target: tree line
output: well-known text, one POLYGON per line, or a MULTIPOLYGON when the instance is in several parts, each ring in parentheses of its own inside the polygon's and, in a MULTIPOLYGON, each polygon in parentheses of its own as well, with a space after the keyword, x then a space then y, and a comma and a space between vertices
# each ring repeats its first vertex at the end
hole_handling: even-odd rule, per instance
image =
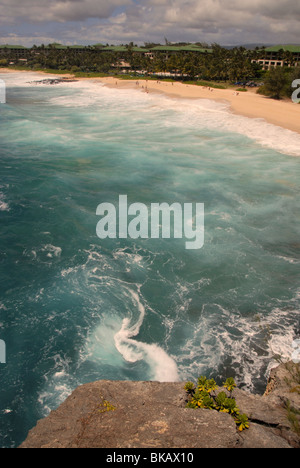
POLYGON ((70 48, 63 49, 53 46, 33 46, 22 58, 18 57, 13 49, 2 49, 0 64, 4 65, 12 61, 19 63, 21 58, 23 65, 31 69, 49 69, 65 71, 88 73, 114 73, 122 68, 122 64, 127 63, 132 73, 142 72, 146 74, 159 73, 171 73, 181 79, 193 79, 198 78, 203 80, 222 81, 242 81, 261 77, 261 68, 250 61, 257 57, 257 51, 250 50, 240 47, 229 49, 224 48, 217 44, 213 44, 210 49, 202 52, 196 51, 187 51, 173 50, 171 46, 169 52, 152 50, 145 47, 145 52, 135 52, 132 42, 121 51, 105 50, 94 47, 87 47, 81 50, 70 48))
POLYGON ((166 48, 156 48, 157 44, 147 44, 143 47, 138 48, 132 43, 121 47, 114 47, 96 46, 79 48, 67 47, 61 47, 57 44, 34 46, 30 49, 26 49, 20 56, 15 49, 7 48, 0 48, 0 66, 7 66, 12 62, 16 65, 21 65, 32 70, 49 70, 65 72, 76 74, 97 74, 116 75, 127 66, 128 73, 135 75, 146 75, 171 73, 173 78, 180 80, 201 80, 219 82, 246 82, 252 80, 264 81, 264 86, 260 87, 259 93, 278 99, 291 96, 293 92, 291 85, 293 81, 300 78, 300 67, 294 67, 293 57, 291 53, 282 51, 285 60, 288 66, 274 68, 267 72, 255 61, 261 58, 264 53, 262 49, 249 50, 243 47, 225 48, 217 44, 211 46, 199 44, 204 50, 193 50, 179 46, 188 46, 188 44, 179 44, 175 47, 168 44, 166 48))
POLYGON ((295 90, 296 89, 292 87, 292 83, 296 80, 300 80, 300 67, 293 68, 287 67, 278 67, 270 70, 266 73, 264 81, 264 85, 259 88, 258 93, 278 100, 284 98, 290 98, 295 90))

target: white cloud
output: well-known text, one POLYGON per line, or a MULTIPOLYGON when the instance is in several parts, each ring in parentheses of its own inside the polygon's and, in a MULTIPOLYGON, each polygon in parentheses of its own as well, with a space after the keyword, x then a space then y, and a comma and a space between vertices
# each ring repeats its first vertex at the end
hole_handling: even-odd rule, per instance
POLYGON ((165 36, 172 41, 196 41, 217 42, 223 44, 234 44, 252 42, 281 43, 299 43, 300 2, 293 0, 227 0, 21 0, 1 0, 0 11, 0 22, 7 32, 21 33, 26 25, 32 25, 30 36, 37 37, 42 26, 51 23, 52 29, 48 26, 48 36, 55 36, 56 40, 61 42, 67 40, 76 43, 88 43, 101 42, 118 43, 132 40, 136 42, 153 41, 162 42, 165 36), (69 21, 78 21, 78 26, 70 26, 69 21), (89 17, 98 20, 97 24, 89 22, 89 17), (8 24, 13 25, 9 31, 8 24))
POLYGON ((147 26, 143 30, 153 36, 164 31, 170 40, 176 40, 186 38, 186 40, 213 41, 224 43, 265 41, 270 42, 299 42, 299 33, 294 27, 300 20, 300 3, 293 0, 251 0, 149 0, 143 0, 140 8, 135 9, 134 18, 130 16, 134 8, 129 8, 127 12, 128 19, 126 24, 130 25, 132 19, 136 25, 136 17, 138 11, 140 23, 147 26), (276 37, 275 31, 281 31, 281 37, 276 37))

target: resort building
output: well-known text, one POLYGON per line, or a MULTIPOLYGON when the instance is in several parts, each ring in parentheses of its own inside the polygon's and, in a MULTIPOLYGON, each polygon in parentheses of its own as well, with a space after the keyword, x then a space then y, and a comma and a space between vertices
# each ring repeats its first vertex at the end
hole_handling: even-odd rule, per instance
POLYGON ((162 56, 167 60, 173 55, 177 53, 186 54, 190 53, 201 54, 207 54, 212 52, 212 49, 205 49, 195 44, 178 46, 174 45, 163 45, 155 46, 150 48, 144 47, 120 45, 107 45, 97 44, 90 46, 74 45, 68 46, 57 43, 47 45, 35 46, 30 48, 14 45, 0 45, 0 56, 5 57, 9 57, 13 59, 26 58, 31 55, 32 56, 38 55, 42 52, 47 55, 51 53, 54 50, 76 53, 81 53, 88 50, 97 53, 95 54, 108 52, 120 54, 130 52, 134 54, 139 55, 152 59, 158 55, 162 56))
POLYGON ((276 45, 278 46, 269 47, 261 51, 261 58, 256 59, 251 61, 253 63, 257 63, 262 66, 263 70, 269 70, 272 68, 288 66, 289 67, 295 67, 300 66, 300 46, 292 45, 276 45))
POLYGON ((9 45, 5 44, 7 45, 0 45, 0 57, 6 56, 13 53, 14 57, 18 58, 21 57, 27 57, 28 53, 29 53, 29 49, 23 46, 17 45, 9 45))
POLYGON ((160 53, 158 54, 163 54, 166 60, 167 60, 173 55, 179 52, 180 53, 186 54, 190 53, 205 54, 212 53, 212 49, 205 49, 199 46, 192 44, 184 46, 163 45, 157 46, 156 46, 147 51, 145 55, 151 57, 149 58, 154 58, 154 55, 160 53))

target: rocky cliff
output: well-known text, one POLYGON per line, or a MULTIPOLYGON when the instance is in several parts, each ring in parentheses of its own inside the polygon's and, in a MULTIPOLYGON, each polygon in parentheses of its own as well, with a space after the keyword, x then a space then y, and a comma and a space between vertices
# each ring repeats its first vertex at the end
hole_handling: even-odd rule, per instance
POLYGON ((68 399, 55 411, 51 412, 47 418, 38 422, 37 426, 31 430, 21 448, 148 448, 156 449, 165 448, 300 448, 299 434, 300 412, 300 365, 289 363, 281 365, 271 372, 265 396, 252 395, 238 389, 234 391, 234 397, 241 412, 248 415, 250 422, 250 428, 242 432, 237 431, 236 425, 231 415, 211 410, 200 409, 196 410, 186 408, 186 393, 183 388, 184 383, 171 383, 116 381, 98 381, 78 387, 68 399))

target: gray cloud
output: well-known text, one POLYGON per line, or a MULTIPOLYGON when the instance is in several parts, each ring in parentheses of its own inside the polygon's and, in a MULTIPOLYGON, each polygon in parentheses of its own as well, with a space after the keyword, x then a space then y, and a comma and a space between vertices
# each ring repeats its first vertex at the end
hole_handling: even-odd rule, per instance
POLYGON ((35 33, 27 36, 37 36, 38 24, 57 23, 55 28, 56 40, 61 41, 89 43, 100 42, 115 43, 129 41, 141 42, 151 40, 161 42, 165 36, 172 41, 201 41, 237 44, 251 42, 284 43, 299 43, 300 2, 293 0, 226 0, 21 0, 1 0, 0 11, 0 21, 8 33, 17 34, 16 28, 22 31, 22 25, 34 24, 35 33), (69 23, 77 21, 79 26, 71 30, 69 23), (88 22, 89 17, 98 20, 97 24, 88 22), (16 26, 8 30, 9 23, 16 26), (58 25, 64 23, 64 28, 58 25))
POLYGON ((132 14, 133 8, 128 9, 127 25, 130 26, 132 19, 136 25, 136 15, 138 10, 140 22, 143 26, 143 30, 153 35, 164 30, 170 40, 177 40, 178 36, 184 37, 188 40, 202 40, 222 42, 231 41, 239 42, 244 41, 261 41, 280 42, 284 41, 299 42, 300 3, 292 0, 250 0, 143 0, 139 8, 132 14), (280 37, 276 37, 276 33, 280 33, 280 37))
POLYGON ((12 0, 2 0, 0 7, 0 17, 6 21, 13 23, 20 19, 24 21, 35 22, 41 22, 52 21, 56 22, 75 21, 83 21, 89 18, 109 18, 113 13, 117 7, 130 5, 133 0, 43 0, 12 0))

